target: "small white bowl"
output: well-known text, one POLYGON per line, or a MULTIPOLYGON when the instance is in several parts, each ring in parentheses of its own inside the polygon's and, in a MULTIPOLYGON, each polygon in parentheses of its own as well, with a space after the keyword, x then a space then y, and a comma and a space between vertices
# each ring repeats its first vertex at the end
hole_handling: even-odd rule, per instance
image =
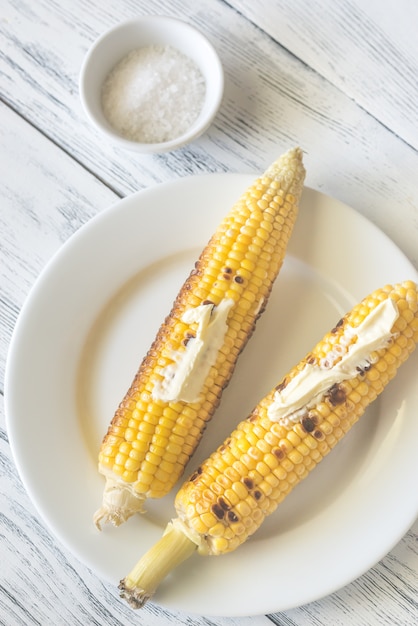
POLYGON ((190 25, 178 19, 160 16, 144 16, 120 24, 103 34, 92 46, 87 54, 81 69, 79 86, 81 102, 88 117, 111 141, 122 147, 144 153, 160 153, 174 150, 196 139, 210 126, 219 108, 222 99, 224 86, 224 77, 222 65, 214 48, 200 32, 190 25), (150 45, 171 46, 190 58, 199 68, 206 82, 206 93, 202 109, 197 119, 182 135, 168 141, 157 143, 142 143, 123 137, 107 120, 102 109, 102 86, 110 72, 131 50, 150 45))

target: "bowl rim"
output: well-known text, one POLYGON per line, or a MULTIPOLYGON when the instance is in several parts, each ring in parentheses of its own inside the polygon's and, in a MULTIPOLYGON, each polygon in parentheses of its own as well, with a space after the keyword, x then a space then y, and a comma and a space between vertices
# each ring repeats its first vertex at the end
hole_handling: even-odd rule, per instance
MULTIPOLYGON (((162 15, 144 15, 125 20, 116 24, 105 31, 94 40, 84 57, 79 74, 79 96, 86 116, 95 127, 117 145, 134 151, 146 153, 162 153, 177 149, 189 143, 203 134, 211 124, 219 109, 224 93, 225 79, 223 67, 219 56, 214 46, 205 35, 194 25, 180 18, 162 15), (120 135, 116 129, 112 129, 110 124, 106 125, 98 118, 92 109, 88 83, 88 75, 95 57, 107 40, 124 30, 137 26, 143 27, 151 24, 158 27, 159 24, 180 28, 185 32, 189 32, 200 41, 210 55, 210 63, 214 70, 213 74, 214 78, 213 84, 215 88, 211 95, 211 106, 204 116, 205 102, 202 108, 201 112, 193 124, 183 133, 177 137, 164 142, 148 143, 139 142, 120 135)), ((115 58, 115 64, 119 61, 115 58)), ((207 95, 204 101, 207 102, 207 95)))

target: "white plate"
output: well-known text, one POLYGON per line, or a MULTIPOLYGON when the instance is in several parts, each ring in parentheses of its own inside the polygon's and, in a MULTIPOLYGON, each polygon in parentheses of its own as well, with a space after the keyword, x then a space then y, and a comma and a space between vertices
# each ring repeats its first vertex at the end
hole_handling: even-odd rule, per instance
MULTIPOLYGON (((101 500, 103 481, 96 469, 98 446, 116 407, 182 283, 222 216, 252 180, 252 176, 219 174, 188 178, 143 191, 123 200, 88 223, 67 242, 42 273, 20 314, 10 349, 6 380, 6 402, 8 433, 19 471, 29 493, 52 532, 81 560, 115 587, 146 549, 159 538, 167 520, 173 516, 173 495, 149 503, 146 515, 132 518, 121 528, 107 527, 99 534, 91 519, 101 500)), ((418 493, 416 489, 418 422, 417 354, 413 355, 387 390, 328 458, 298 487, 248 542, 230 555, 216 558, 193 556, 162 584, 154 599, 157 604, 188 613, 229 616, 262 614, 288 609, 322 597, 352 581, 380 560, 412 525, 418 513, 418 493)), ((212 451, 263 395, 329 330, 344 312, 370 292, 387 283, 417 278, 417 272, 394 244, 373 225, 350 208, 313 190, 306 189, 290 248, 267 309, 238 364, 232 380, 187 473, 212 451)))

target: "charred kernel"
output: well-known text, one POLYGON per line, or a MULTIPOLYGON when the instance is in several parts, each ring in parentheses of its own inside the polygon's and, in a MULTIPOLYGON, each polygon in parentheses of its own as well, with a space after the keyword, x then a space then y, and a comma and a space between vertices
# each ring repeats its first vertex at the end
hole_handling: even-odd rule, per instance
POLYGON ((313 433, 313 436, 317 439, 319 440, 324 438, 324 434, 319 430, 315 430, 313 433))
POLYGON ((223 519, 225 514, 225 512, 223 508, 217 503, 216 503, 211 506, 211 510, 218 519, 223 519))
POLYGON ((329 389, 327 396, 330 403, 334 406, 344 403, 346 399, 346 393, 342 386, 336 383, 329 389))
POLYGON ((202 304, 205 305, 212 305, 216 304, 212 301, 207 299, 203 301, 202 304))
POLYGON ((245 477, 244 476, 243 481, 246 487, 250 490, 254 488, 254 482, 251 478, 247 477, 245 477))
POLYGON ((199 466, 191 476, 190 475, 189 481, 193 481, 197 479, 203 471, 201 467, 199 466))
POLYGON ((310 433, 310 432, 314 431, 315 427, 315 423, 313 419, 308 416, 306 416, 302 418, 301 422, 302 426, 306 432, 310 433))
POLYGON ((258 501, 262 496, 262 492, 258 490, 255 490, 253 494, 254 498, 258 501))
POLYGON ((286 386, 287 384, 287 379, 285 378, 280 384, 275 387, 275 390, 280 393, 286 386))
POLYGON ((228 521, 232 523, 240 521, 239 520, 239 518, 234 511, 230 510, 227 514, 228 521))
POLYGON ((276 456, 277 459, 282 460, 285 456, 285 455, 284 451, 280 448, 278 447, 276 447, 272 449, 272 453, 276 456))
POLYGON ((371 363, 367 363, 364 367, 357 366, 356 370, 362 375, 369 371, 372 366, 371 363))
POLYGON ((195 335, 192 333, 190 333, 188 332, 182 342, 183 345, 186 346, 188 346, 187 345, 191 339, 195 338, 195 335))
POLYGON ((219 497, 217 501, 219 505, 224 511, 228 511, 231 508, 229 504, 223 497, 219 497))
POLYGON ((336 333, 341 326, 342 326, 344 322, 344 318, 341 318, 337 323, 335 327, 331 330, 331 333, 336 333))
POLYGON ((315 357, 312 355, 308 355, 306 358, 307 365, 308 364, 313 365, 316 361, 315 357))
POLYGON ((233 281, 239 284, 242 284, 244 281, 243 277, 242 277, 238 275, 236 275, 233 280, 235 280, 233 281))

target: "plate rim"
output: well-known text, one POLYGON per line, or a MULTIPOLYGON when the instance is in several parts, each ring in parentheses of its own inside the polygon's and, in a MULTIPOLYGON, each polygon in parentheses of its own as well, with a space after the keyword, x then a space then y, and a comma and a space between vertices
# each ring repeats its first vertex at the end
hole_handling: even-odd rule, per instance
MULTIPOLYGON (((25 321, 26 312, 30 309, 32 300, 37 297, 37 291, 42 287, 43 281, 47 281, 49 273, 54 272, 55 265, 62 254, 69 254, 68 250, 77 237, 85 237, 93 229, 99 220, 109 219, 124 205, 129 207, 132 202, 148 194, 158 193, 162 188, 169 189, 179 185, 179 189, 191 179, 195 182, 203 178, 213 180, 214 177, 223 178, 227 177, 244 183, 253 181, 255 176, 250 174, 228 173, 219 173, 215 174, 201 174, 182 178, 175 181, 170 181, 152 186, 146 189, 138 191, 114 203, 109 207, 92 218, 76 231, 52 256, 46 264, 31 288, 19 313, 9 346, 6 362, 5 379, 5 406, 6 428, 8 433, 13 457, 26 490, 28 494, 46 525, 52 530, 54 535, 74 554, 74 550, 69 545, 49 522, 44 510, 40 509, 26 478, 26 470, 23 466, 18 454, 16 456, 16 444, 9 400, 12 394, 11 390, 12 382, 12 371, 14 365, 17 338, 25 321)), ((389 245, 399 253, 410 267, 416 281, 418 273, 404 253, 390 238, 366 217, 340 201, 310 187, 305 187, 311 192, 343 207, 362 221, 367 222, 370 227, 379 233, 379 237, 384 238, 389 245)), ((266 607, 265 613, 290 609, 301 604, 295 604, 285 608, 278 608, 266 607)), ((204 613, 208 615, 219 616, 237 616, 242 614, 235 612, 229 613, 204 613)), ((339 583, 334 589, 326 591, 321 597, 328 595, 341 588, 339 583)), ((402 537, 411 525, 411 520, 405 523, 406 528, 402 530, 402 537)), ((77 552, 77 557, 90 568, 92 563, 87 563, 77 552)), ((178 610, 174 605, 161 603, 174 610, 178 610)), ((372 566, 368 565, 359 575, 368 570, 372 566)), ((400 540, 398 536, 389 550, 400 540)), ((320 597, 308 599, 308 603, 320 597)), ((388 552, 385 548, 381 557, 388 552)), ((252 615, 246 610, 244 615, 252 615)), ((252 614, 260 614, 259 610, 252 614)), ((347 582, 355 580, 357 576, 347 582)))

